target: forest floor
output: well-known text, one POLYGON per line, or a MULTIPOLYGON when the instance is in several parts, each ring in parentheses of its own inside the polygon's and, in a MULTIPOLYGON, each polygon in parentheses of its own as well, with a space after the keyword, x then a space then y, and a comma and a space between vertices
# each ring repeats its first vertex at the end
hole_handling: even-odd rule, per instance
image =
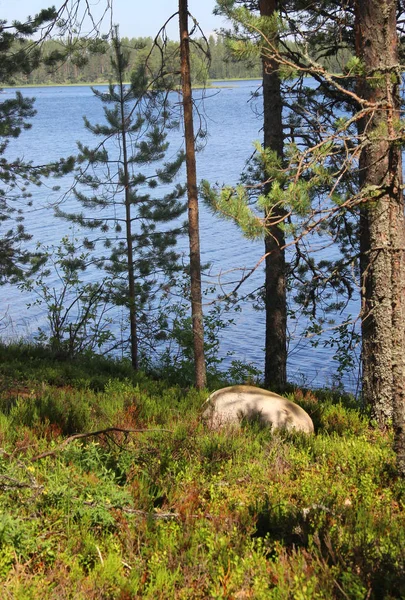
POLYGON ((405 482, 397 476, 392 448, 392 433, 375 430, 353 399, 324 390, 313 392, 296 389, 287 397, 298 402, 313 417, 316 435, 270 431, 257 425, 230 432, 210 432, 201 421, 201 406, 208 394, 134 373, 127 363, 94 358, 67 362, 55 360, 43 349, 18 346, 0 346, 0 595, 2 599, 192 599, 196 598, 257 599, 384 599, 405 598, 405 482))

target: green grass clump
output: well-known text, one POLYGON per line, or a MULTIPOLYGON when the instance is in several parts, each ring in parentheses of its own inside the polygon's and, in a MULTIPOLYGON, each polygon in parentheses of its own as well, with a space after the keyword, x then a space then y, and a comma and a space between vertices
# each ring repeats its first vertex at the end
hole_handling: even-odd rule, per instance
POLYGON ((16 599, 168 599, 245 598, 282 600, 343 599, 389 599, 405 597, 405 482, 397 477, 390 430, 383 433, 371 427, 352 399, 328 393, 293 391, 288 396, 302 405, 313 417, 316 429, 315 436, 278 432, 247 424, 241 430, 209 432, 200 421, 201 405, 208 394, 132 373, 125 363, 88 358, 80 363, 60 363, 40 349, 2 348, 0 403, 0 586, 2 597, 16 599), (108 429, 104 434, 66 439, 70 436, 108 429))

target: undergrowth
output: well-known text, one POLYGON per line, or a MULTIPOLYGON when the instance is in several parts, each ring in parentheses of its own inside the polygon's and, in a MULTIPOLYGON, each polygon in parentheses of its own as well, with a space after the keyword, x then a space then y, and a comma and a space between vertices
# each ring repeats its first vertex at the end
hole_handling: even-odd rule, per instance
POLYGON ((126 363, 90 359, 75 363, 56 364, 33 350, 1 347, 0 432, 0 597, 15 599, 73 599, 202 598, 298 600, 327 599, 388 599, 405 598, 405 483, 396 476, 391 434, 373 429, 351 399, 329 394, 294 391, 289 394, 311 414, 316 428, 316 435, 288 434, 248 425, 234 432, 209 432, 200 421, 201 404, 208 394, 132 374, 126 363), (68 436, 109 429, 103 434, 67 440, 68 436))

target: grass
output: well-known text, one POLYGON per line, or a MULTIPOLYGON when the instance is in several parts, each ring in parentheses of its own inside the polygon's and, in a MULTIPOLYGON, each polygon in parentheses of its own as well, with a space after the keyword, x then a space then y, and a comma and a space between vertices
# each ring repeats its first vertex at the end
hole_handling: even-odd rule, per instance
POLYGON ((200 406, 208 394, 132 373, 128 364, 95 358, 68 363, 54 361, 42 348, 18 346, 0 347, 1 368, 0 411, 0 583, 1 598, 20 599, 192 599, 196 598, 259 599, 388 599, 405 597, 405 482, 397 478, 390 431, 383 433, 369 427, 368 421, 350 398, 339 398, 325 391, 318 394, 296 390, 289 394, 311 414, 317 428, 314 436, 273 432, 253 426, 232 432, 208 432, 200 421, 200 406), (68 436, 112 427, 137 431, 127 433, 120 431, 68 440, 68 436))

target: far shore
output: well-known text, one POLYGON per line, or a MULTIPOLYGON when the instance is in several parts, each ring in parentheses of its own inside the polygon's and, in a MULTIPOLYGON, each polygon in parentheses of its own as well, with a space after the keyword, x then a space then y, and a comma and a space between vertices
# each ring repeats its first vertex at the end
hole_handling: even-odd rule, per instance
MULTIPOLYGON (((110 81, 98 81, 96 82, 88 82, 66 83, 54 83, 32 84, 22 84, 2 86, 0 89, 41 88, 60 87, 92 87, 109 85, 110 81)), ((192 85, 194 89, 213 88, 218 87, 216 88, 227 87, 222 85, 218 85, 218 83, 223 82, 228 83, 246 81, 261 81, 260 78, 230 78, 226 79, 210 79, 205 86, 201 84, 192 85)), ((131 82, 124 82, 127 85, 131 82)))

